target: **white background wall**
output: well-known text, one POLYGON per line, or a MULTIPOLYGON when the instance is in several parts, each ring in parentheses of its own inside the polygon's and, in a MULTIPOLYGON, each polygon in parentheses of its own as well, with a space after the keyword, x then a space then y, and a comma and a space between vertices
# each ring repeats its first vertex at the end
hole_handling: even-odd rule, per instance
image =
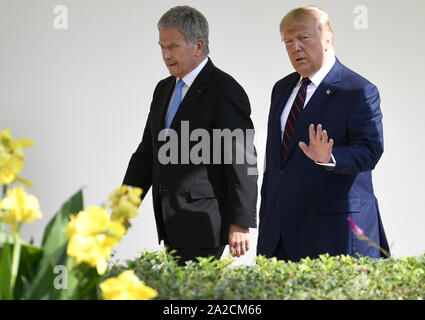
MULTIPOLYGON (((279 25, 282 18, 290 9, 311 3, 311 1, 279 0, 258 1, 236 0, 194 1, 72 0, 0 0, 0 130, 10 128, 14 138, 31 138, 37 143, 26 151, 25 167, 21 175, 34 183, 35 187, 27 191, 39 197, 44 218, 23 228, 23 237, 27 240, 33 237, 36 244, 40 244, 42 233, 49 220, 65 200, 84 185, 85 205, 99 205, 106 200, 110 192, 121 184, 129 159, 141 139, 155 84, 169 74, 161 59, 156 23, 161 15, 171 7, 184 4, 194 6, 207 17, 210 27, 210 57, 218 67, 234 76, 246 90, 252 105, 252 116, 257 133, 257 146, 260 169, 263 164, 266 125, 272 86, 279 79, 293 71, 280 40, 279 25), (56 16, 53 11, 56 5, 64 5, 68 10, 68 30, 56 30, 52 24, 56 16)), ((335 36, 337 57, 346 65, 375 83, 380 90, 384 120, 385 152, 373 173, 375 190, 378 199, 385 228, 395 256, 424 254, 425 244, 424 186, 425 176, 423 168, 425 152, 422 133, 425 114, 422 98, 425 71, 423 34, 425 27, 423 16, 425 1, 317 0, 313 3, 329 13, 335 36), (367 29, 356 29, 354 7, 364 5, 368 12, 367 29)), ((117 247, 116 259, 133 259, 142 249, 158 249, 150 193, 145 199, 130 230, 117 247)), ((252 250, 239 262, 248 264, 255 255, 257 232, 251 229, 252 250)))

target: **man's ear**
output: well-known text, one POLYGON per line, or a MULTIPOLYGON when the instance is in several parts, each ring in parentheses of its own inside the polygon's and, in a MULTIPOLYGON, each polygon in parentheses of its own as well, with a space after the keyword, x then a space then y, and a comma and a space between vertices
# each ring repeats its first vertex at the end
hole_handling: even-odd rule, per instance
POLYGON ((325 52, 326 51, 328 51, 330 47, 331 49, 333 46, 333 37, 331 33, 329 32, 325 32, 323 41, 324 43, 325 52))
POLYGON ((203 39, 198 39, 195 44, 196 48, 196 52, 195 54, 196 56, 200 56, 203 55, 204 51, 204 49, 205 43, 203 39))

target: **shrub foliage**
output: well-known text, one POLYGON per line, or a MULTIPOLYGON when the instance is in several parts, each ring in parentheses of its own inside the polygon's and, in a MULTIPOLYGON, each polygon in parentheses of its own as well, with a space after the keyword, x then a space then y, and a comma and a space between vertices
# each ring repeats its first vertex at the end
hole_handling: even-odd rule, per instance
POLYGON ((137 276, 149 286, 156 289, 158 293, 157 299, 195 299, 199 300, 208 299, 228 300, 239 299, 247 300, 306 299, 425 299, 425 256, 382 259, 374 259, 366 257, 336 256, 322 255, 317 259, 304 259, 297 263, 280 261, 259 256, 253 265, 243 265, 235 266, 231 257, 220 260, 215 260, 204 258, 199 258, 197 263, 190 261, 183 267, 178 266, 174 257, 159 251, 143 251, 138 259, 126 261, 126 266, 116 264, 111 267, 108 276, 114 276, 127 269, 134 269, 137 276))

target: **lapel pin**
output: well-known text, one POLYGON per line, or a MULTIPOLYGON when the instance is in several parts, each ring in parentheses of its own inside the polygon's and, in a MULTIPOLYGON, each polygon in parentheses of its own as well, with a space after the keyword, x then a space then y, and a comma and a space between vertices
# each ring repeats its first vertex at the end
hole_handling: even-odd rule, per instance
POLYGON ((327 88, 326 93, 328 96, 331 92, 331 90, 329 89, 328 90, 327 88))

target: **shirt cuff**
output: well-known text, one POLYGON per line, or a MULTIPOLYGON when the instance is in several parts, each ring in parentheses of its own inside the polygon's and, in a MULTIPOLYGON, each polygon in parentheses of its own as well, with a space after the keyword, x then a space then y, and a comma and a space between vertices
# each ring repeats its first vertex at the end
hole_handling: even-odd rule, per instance
POLYGON ((331 160, 332 162, 327 163, 323 163, 315 161, 316 164, 326 167, 335 168, 336 166, 336 161, 332 153, 331 156, 331 160))

